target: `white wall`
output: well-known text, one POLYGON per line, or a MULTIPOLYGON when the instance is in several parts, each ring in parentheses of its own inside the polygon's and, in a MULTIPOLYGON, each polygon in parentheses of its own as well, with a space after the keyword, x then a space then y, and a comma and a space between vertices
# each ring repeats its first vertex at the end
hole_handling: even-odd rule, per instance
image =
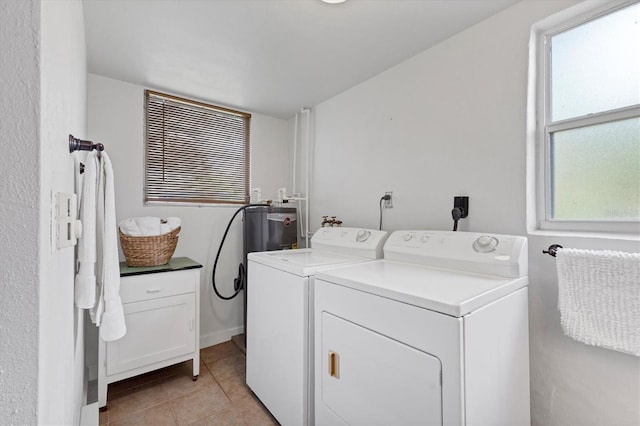
MULTIPOLYGON (((241 295, 232 301, 223 301, 217 298, 211 288, 211 274, 216 253, 224 231, 237 206, 143 206, 143 183, 144 87, 89 73, 88 98, 89 102, 88 114, 89 136, 94 141, 104 143, 114 165, 117 220, 139 216, 182 217, 183 224, 175 256, 187 256, 204 265, 201 271, 201 346, 207 346, 227 340, 234 334, 242 332, 243 316, 241 295)), ((264 198, 275 198, 278 187, 287 186, 288 130, 286 121, 253 113, 251 121, 251 187, 260 187, 264 198)), ((233 293, 233 280, 236 276, 242 253, 241 215, 238 216, 228 236, 219 262, 216 277, 219 291, 226 296, 233 293)), ((216 100, 202 100, 212 103, 216 100)))
POLYGON ((0 204, 2 247, 0 257, 1 285, 0 293, 0 424, 77 424, 80 410, 83 378, 82 322, 73 304, 73 249, 53 250, 51 243, 51 191, 74 192, 73 161, 68 152, 68 132, 84 133, 86 102, 86 63, 81 2, 72 1, 0 1, 0 38, 3 44, 3 53, 0 57, 1 94, 0 99, 0 136, 2 151, 0 158, 0 204))
MULTIPOLYGON (((529 28, 534 22, 576 3, 572 0, 543 1, 525 0, 374 78, 315 107, 315 138, 311 228, 317 229, 322 215, 337 215, 347 226, 378 227, 379 198, 388 190, 394 191, 394 209, 384 211, 385 229, 452 229, 451 211, 454 195, 470 196, 470 216, 460 222, 459 230, 526 235, 525 214, 525 132, 529 28)), ((562 334, 557 309, 557 284, 554 259, 540 253, 551 243, 560 243, 568 247, 639 251, 638 242, 616 240, 535 236, 529 235, 532 423, 548 425, 640 424, 640 360, 636 357, 575 342, 562 334)))
POLYGON ((0 251, 0 424, 35 424, 37 420, 37 406, 39 295, 39 249, 40 125, 40 87, 38 62, 40 26, 40 3, 36 0, 26 1, 0 1, 0 39, 3 43, 0 58, 0 178, 0 233, 2 237, 0 251))
POLYGON ((83 138, 86 134, 86 58, 82 3, 74 0, 48 0, 41 3, 42 32, 41 39, 41 118, 40 171, 40 296, 39 349, 38 424, 78 424, 81 406, 83 401, 84 367, 84 329, 83 312, 74 306, 74 248, 57 249, 51 242, 51 192, 75 192, 74 161, 68 150, 68 134, 83 138))

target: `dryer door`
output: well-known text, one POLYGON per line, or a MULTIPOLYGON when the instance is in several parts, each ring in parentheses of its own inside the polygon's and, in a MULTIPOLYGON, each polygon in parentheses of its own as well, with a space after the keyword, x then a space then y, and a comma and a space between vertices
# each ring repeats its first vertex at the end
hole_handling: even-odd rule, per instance
POLYGON ((442 425, 441 363, 439 359, 431 355, 323 311, 321 318, 322 348, 321 371, 321 403, 329 410, 347 424, 360 425, 442 425))

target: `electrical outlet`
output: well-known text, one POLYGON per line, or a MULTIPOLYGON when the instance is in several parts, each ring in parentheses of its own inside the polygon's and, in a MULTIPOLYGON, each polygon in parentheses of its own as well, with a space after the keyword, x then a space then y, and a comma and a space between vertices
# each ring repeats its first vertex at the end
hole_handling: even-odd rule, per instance
POLYGON ((465 218, 468 216, 469 210, 469 197, 467 196, 455 196, 454 199, 454 208, 460 208, 462 212, 461 218, 465 218))
POLYGON ((389 192, 385 192, 385 196, 388 195, 389 195, 389 199, 388 200, 384 200, 384 208, 390 209, 388 208, 393 208, 393 204, 392 191, 387 191, 389 192))

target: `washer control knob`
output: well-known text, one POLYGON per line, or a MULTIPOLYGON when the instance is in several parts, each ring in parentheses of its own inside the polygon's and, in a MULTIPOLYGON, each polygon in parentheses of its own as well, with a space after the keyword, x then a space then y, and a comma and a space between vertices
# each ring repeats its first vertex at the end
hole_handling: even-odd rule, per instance
POLYGON ((429 235, 423 235, 421 238, 421 242, 423 243, 427 243, 429 241, 430 237, 429 235))
POLYGON ((404 234, 402 238, 403 238, 403 240, 407 242, 411 240, 413 237, 413 235, 411 234, 404 234))
POLYGON ((476 252, 483 253, 487 253, 495 251, 498 244, 498 240, 494 237, 484 235, 479 237, 475 240, 473 244, 473 248, 476 252))
POLYGON ((364 242, 370 237, 371 233, 370 231, 364 229, 360 229, 362 230, 359 230, 356 236, 356 241, 359 242, 364 242))
POLYGON ((480 247, 485 247, 491 244, 492 240, 492 238, 488 236, 482 236, 477 239, 477 242, 480 247))

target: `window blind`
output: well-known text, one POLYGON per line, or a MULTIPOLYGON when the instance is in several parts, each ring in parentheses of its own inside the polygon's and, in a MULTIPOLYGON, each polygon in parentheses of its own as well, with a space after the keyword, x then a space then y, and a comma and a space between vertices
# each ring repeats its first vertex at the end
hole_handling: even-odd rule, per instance
POLYGON ((249 136, 250 114, 172 96, 148 90, 145 93, 146 127, 145 195, 145 202, 174 202, 243 204, 249 201, 249 136))

